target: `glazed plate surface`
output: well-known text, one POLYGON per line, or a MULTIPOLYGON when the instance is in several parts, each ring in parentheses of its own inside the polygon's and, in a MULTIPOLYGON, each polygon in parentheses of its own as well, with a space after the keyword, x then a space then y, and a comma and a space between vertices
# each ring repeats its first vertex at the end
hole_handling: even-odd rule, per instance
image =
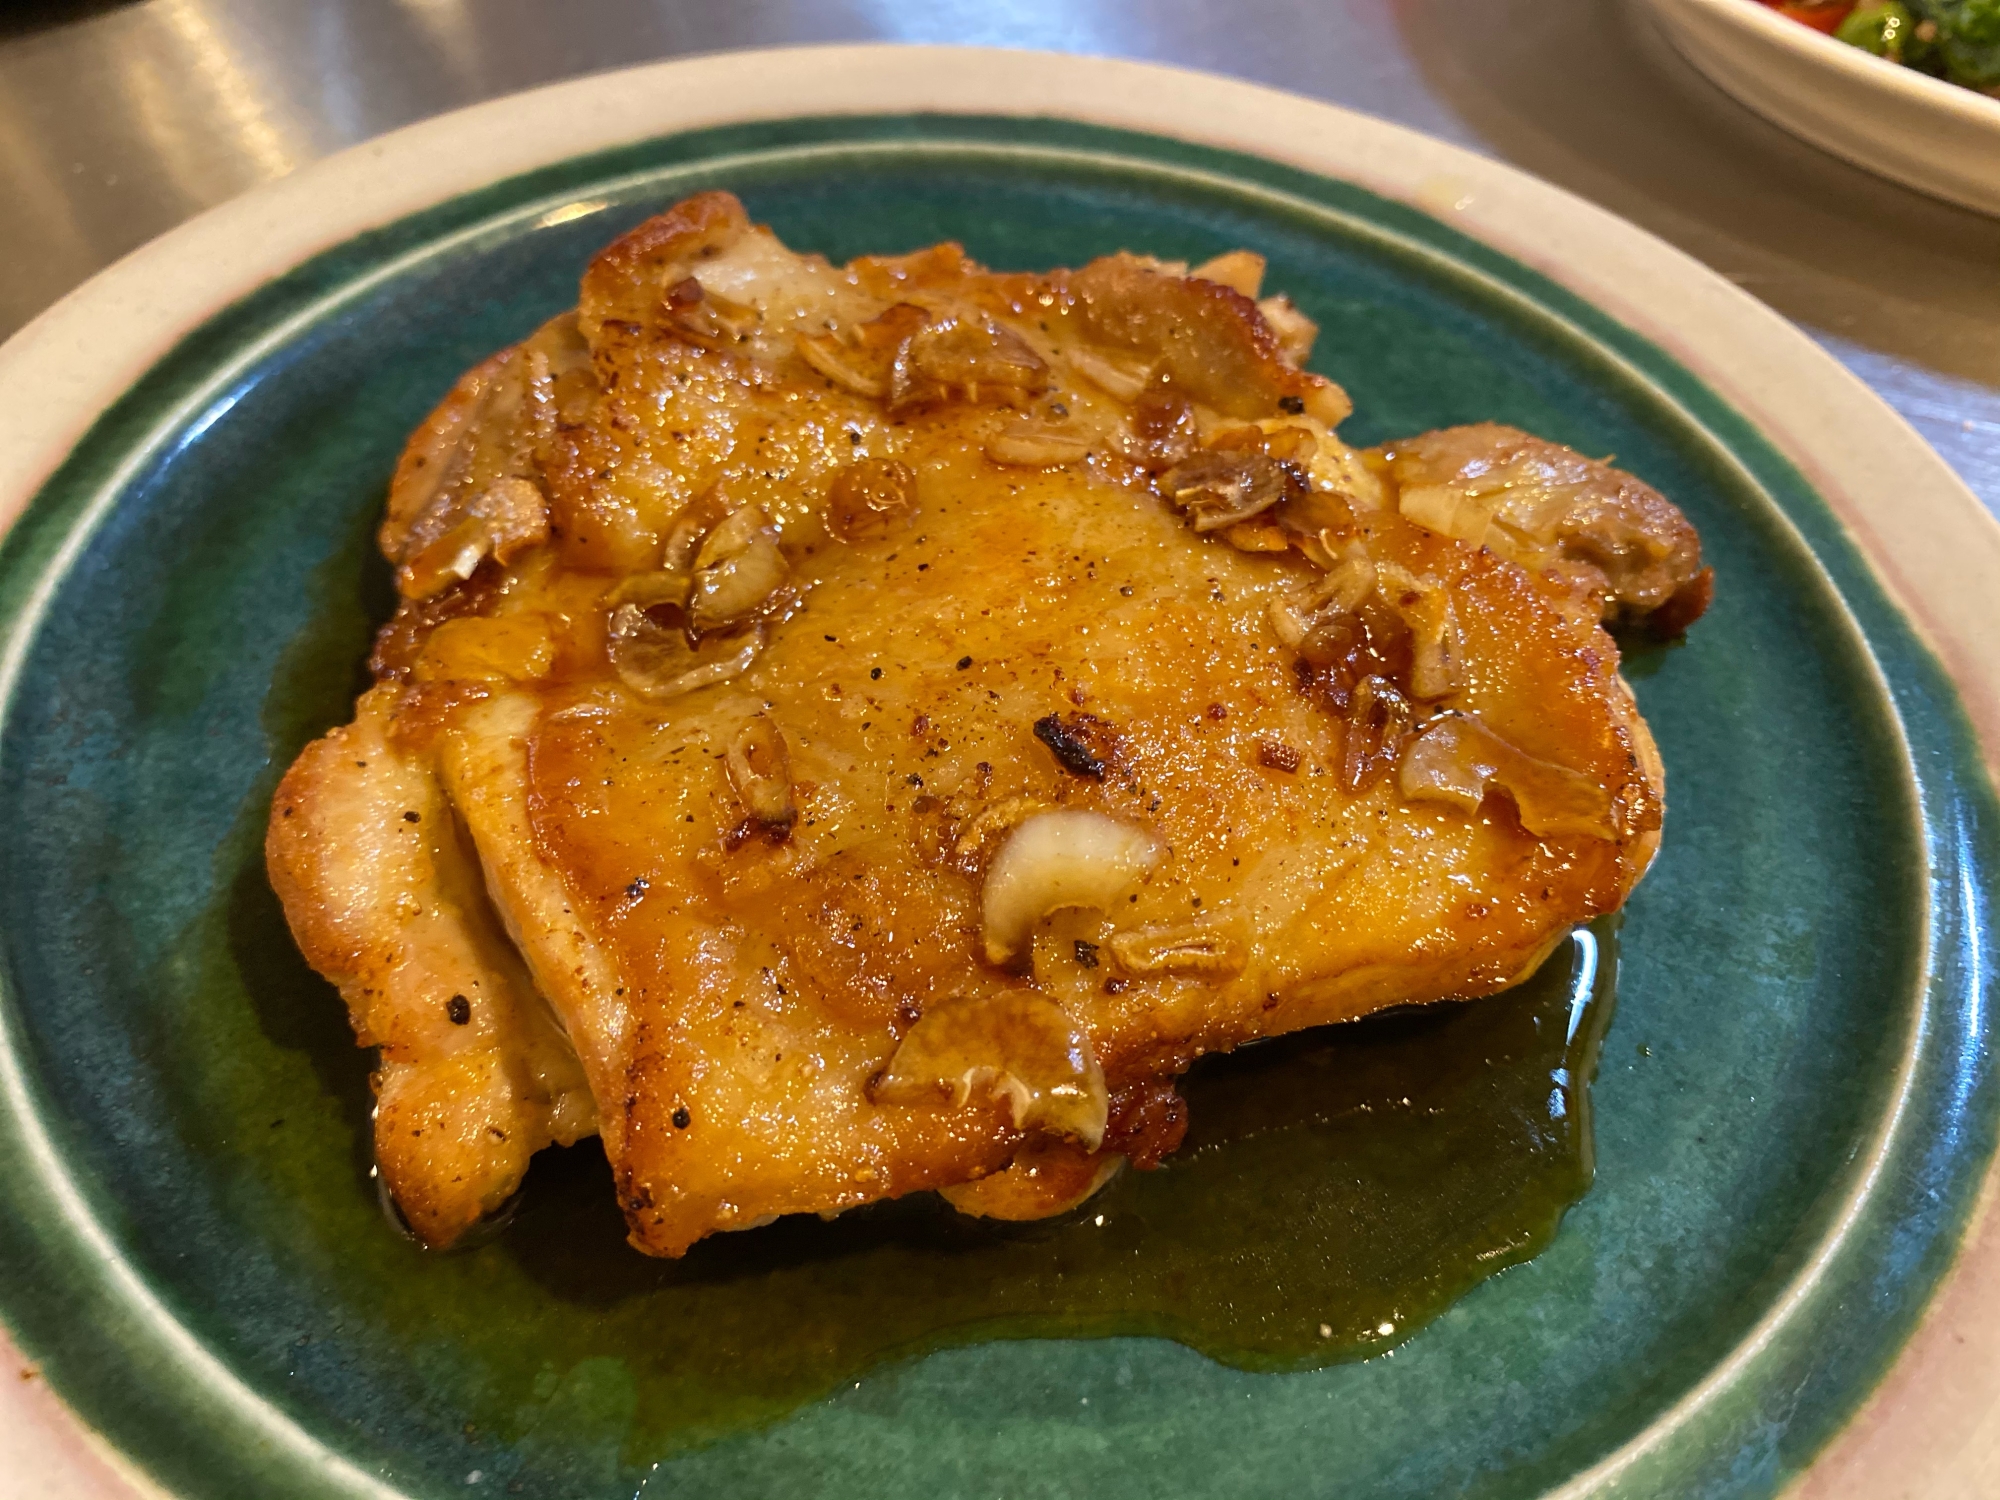
MULTIPOLYGON (((0 1021, 0 1318, 59 1395, 150 1485, 177 1496, 1085 1496, 1765 1496, 1783 1489, 1869 1395, 1915 1327, 1963 1235, 1994 1141, 1985 905, 2000 849, 1980 747, 1951 679, 1796 461, 1702 373, 1572 290, 1559 244, 1533 268, 1442 222, 1475 180, 1373 155, 1353 168, 1392 196, 1250 152, 1058 118, 858 111, 627 134, 627 142, 386 214, 176 331, 34 492, 0 552, 0 1021), (954 238, 997 268, 1050 267, 1128 246, 1193 259, 1247 244, 1322 329, 1314 365, 1353 393, 1357 444, 1476 418, 1507 421, 1616 460, 1672 495, 1697 523, 1718 576, 1715 608, 1683 645, 1634 652, 1633 682, 1669 768, 1665 852, 1627 910, 1618 1001, 1594 1091, 1597 1182, 1544 1254, 1481 1285, 1411 1341, 1365 1362, 1245 1368, 1142 1333, 985 1323, 881 1359, 755 1370, 692 1423, 671 1397, 684 1362, 757 1336, 754 1322, 707 1318, 689 1288, 763 1277, 786 1325, 832 1314, 781 1303, 798 1267, 858 1254, 853 1237, 795 1235, 784 1255, 709 1246, 698 1276, 624 1251, 616 1218, 547 1173, 520 1211, 541 1225, 450 1256, 425 1255, 389 1230, 369 1178, 366 1070, 335 996, 296 957, 262 873, 259 842, 274 780, 304 742, 345 717, 390 591, 371 533, 403 437, 462 369, 571 302, 586 256, 649 211, 705 187, 729 187, 791 244, 841 258, 954 238)), ((939 1244, 908 1296, 949 1284, 951 1244, 939 1244)), ((0 387, 33 398, 18 357, 0 387)))

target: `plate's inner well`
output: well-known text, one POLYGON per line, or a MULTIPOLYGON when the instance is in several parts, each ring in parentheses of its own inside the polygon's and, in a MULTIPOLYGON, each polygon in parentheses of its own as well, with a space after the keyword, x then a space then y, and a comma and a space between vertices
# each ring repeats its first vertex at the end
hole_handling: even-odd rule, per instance
MULTIPOLYGON (((1378 198, 1238 158, 1063 125, 838 121, 711 132, 556 170, 342 247, 209 326, 115 411, 0 556, 0 599, 19 608, 50 544, 158 422, 171 430, 129 474, 38 617, 0 738, 3 972, 42 1115, 89 1208, 176 1319, 310 1437, 407 1493, 940 1496, 1177 1493, 1526 1496, 1575 1472, 1642 1429, 1737 1343, 1820 1241, 1898 1083, 1924 950, 1923 842, 1893 713, 1831 587, 1755 482, 1606 343, 1547 283, 1378 198), (1684 644, 1627 660, 1669 771, 1664 850, 1618 933, 1618 999, 1588 1117, 1582 1081, 1608 1013, 1567 953, 1516 994, 1264 1045, 1197 1070, 1188 1147, 1156 1175, 1129 1175, 1070 1221, 1012 1229, 959 1222, 919 1201, 713 1240, 672 1266, 627 1250, 592 1146, 540 1161, 512 1225, 462 1253, 426 1256, 384 1222, 369 1177, 367 1059, 353 1047, 339 999, 296 957, 261 869, 260 838, 274 780, 306 740, 347 716, 372 628, 392 602, 370 537, 400 442, 462 369, 569 303, 590 250, 660 205, 704 186, 730 186, 789 242, 840 258, 954 238, 1003 269, 1073 264, 1122 246, 1195 259, 1247 244, 1323 330, 1314 364, 1354 394, 1357 444, 1475 418, 1510 422, 1617 462, 1667 492, 1695 519, 1718 578, 1716 605, 1684 644), (1260 190, 1259 175, 1336 211, 1260 190)), ((21 1211, 0 1229, 0 1309, 74 1402, 188 1494, 354 1493, 327 1463, 293 1468, 188 1416, 202 1381, 130 1361, 127 1324, 92 1312, 87 1277, 44 1259, 43 1220, 21 1211)), ((1774 1423, 1752 1468, 1775 1484, 1825 1425, 1774 1423)), ((1890 1339, 1921 1299, 1921 1278, 1868 1294, 1890 1339)), ((1797 481, 1762 448, 1748 458, 1769 486, 1797 481)), ((1907 1220, 1938 1235, 1945 1207, 1907 1220)))

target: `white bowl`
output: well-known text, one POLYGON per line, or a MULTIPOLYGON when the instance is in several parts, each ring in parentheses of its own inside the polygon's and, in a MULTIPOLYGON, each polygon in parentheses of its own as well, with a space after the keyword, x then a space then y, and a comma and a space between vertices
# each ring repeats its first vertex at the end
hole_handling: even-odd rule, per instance
POLYGON ((2000 100, 1891 63, 1836 40, 1752 0, 1642 0, 1675 48, 1714 84, 1757 113, 1808 142, 1864 168, 1931 195, 2000 217, 2000 100))

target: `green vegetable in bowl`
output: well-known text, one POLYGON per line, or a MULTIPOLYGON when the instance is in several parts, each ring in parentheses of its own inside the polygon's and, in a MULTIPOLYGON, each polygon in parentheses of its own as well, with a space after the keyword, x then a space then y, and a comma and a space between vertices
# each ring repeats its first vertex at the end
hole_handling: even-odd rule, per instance
POLYGON ((2000 88, 2000 0, 1912 0, 1913 8, 1936 26, 1936 48, 1947 78, 1966 86, 1990 91, 2000 88))
POLYGON ((1928 50, 1916 34, 1919 22, 1902 0, 1884 0, 1880 3, 1858 5, 1843 21, 1834 34, 1838 40, 1896 63, 1914 62, 1913 50, 1928 50))
POLYGON ((2000 0, 1846 0, 1761 0, 1767 7, 1877 57, 2000 97, 2000 0))

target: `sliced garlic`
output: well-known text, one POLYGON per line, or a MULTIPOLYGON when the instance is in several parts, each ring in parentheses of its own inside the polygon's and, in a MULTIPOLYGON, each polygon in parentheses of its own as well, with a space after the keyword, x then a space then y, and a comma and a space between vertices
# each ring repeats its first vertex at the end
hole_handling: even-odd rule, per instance
POLYGON ((1266 612, 1273 629, 1285 645, 1296 650, 1319 623, 1334 616, 1353 612, 1377 587, 1377 570, 1364 549, 1357 543, 1348 545, 1339 556, 1327 558, 1332 565, 1323 582, 1295 594, 1274 599, 1266 612))
POLYGON ((1196 532, 1222 529, 1256 516, 1290 495, 1304 494, 1306 488, 1299 470, 1264 454, 1246 450, 1205 450, 1163 472, 1157 481, 1161 492, 1187 513, 1196 532))
POLYGON ((1022 336, 988 318, 951 316, 934 320, 910 335, 898 351, 892 369, 889 393, 891 411, 947 397, 977 403, 983 398, 1005 400, 1018 393, 1033 394, 1046 389, 1050 382, 1048 366, 1022 336))
POLYGON ((687 607, 688 625, 697 635, 743 622, 762 608, 787 579, 788 567, 768 515, 758 506, 742 506, 731 512, 706 535, 695 557, 691 593, 687 607))
POLYGON ((1075 430, 1051 424, 1024 420, 1012 423, 986 442, 986 454, 996 462, 1017 467, 1056 467, 1078 462, 1088 455, 1091 445, 1089 439, 1075 430))
POLYGON ((1068 350, 1066 357, 1072 369, 1118 400, 1129 403, 1137 399, 1151 382, 1153 365, 1130 360, 1119 360, 1089 349, 1079 347, 1068 350))
POLYGON ((1242 943, 1231 929, 1217 921, 1133 929, 1114 934, 1109 941, 1110 952, 1122 970, 1133 975, 1184 974, 1218 977, 1239 973, 1248 959, 1242 943))
POLYGON ((461 502, 434 503, 412 528, 397 578, 400 593, 411 599, 427 598, 469 577, 489 554, 504 565, 514 556, 547 540, 549 533, 546 502, 539 488, 529 479, 514 477, 498 479, 461 502))
POLYGON ((796 819, 789 759, 785 739, 773 720, 760 712, 747 720, 732 740, 725 756, 725 770, 746 811, 746 835, 753 829, 775 844, 788 837, 796 819))
POLYGON ((1464 665, 1459 629, 1449 590, 1432 575, 1415 575, 1398 564, 1386 562, 1377 567, 1377 591, 1386 605, 1410 628, 1412 639, 1411 693, 1418 699, 1436 700, 1447 696, 1464 686, 1464 665))
POLYGON ((940 1193, 957 1212, 970 1216, 1017 1222, 1048 1218, 1076 1208, 1106 1185, 1127 1164, 1127 1157, 1116 1153, 1094 1154, 1069 1141, 1040 1141, 1024 1146, 1007 1167, 980 1180, 941 1188, 940 1193))
POLYGON ((870 372, 867 352, 847 348, 833 334, 801 335, 796 341, 796 349, 807 364, 824 377, 852 393, 873 399, 880 399, 888 393, 888 380, 870 372))
MULTIPOLYGON (((1267 435, 1296 430, 1315 439, 1302 461, 1311 478, 1314 494, 1339 500, 1350 513, 1382 510, 1388 503, 1384 483, 1359 452, 1345 444, 1328 426, 1308 417, 1287 416, 1260 420, 1257 424, 1267 435)), ((1336 518, 1331 511, 1322 518, 1314 518, 1310 501, 1293 503, 1289 508, 1309 518, 1306 530, 1328 525, 1336 518)), ((1272 450, 1277 457, 1292 456, 1272 450)))
POLYGON ((605 603, 613 607, 628 604, 636 605, 642 610, 664 605, 684 608, 688 602, 692 588, 692 580, 684 574, 662 571, 633 574, 623 580, 606 596, 605 603))
POLYGON ((1450 485, 1411 485, 1401 491, 1398 508, 1405 518, 1433 532, 1467 542, 1476 546, 1485 543, 1492 521, 1495 497, 1479 495, 1450 485))
POLYGON ((1262 519, 1232 524, 1222 532, 1223 538, 1239 550, 1252 553, 1275 553, 1290 550, 1293 542, 1287 532, 1280 526, 1262 519))
POLYGON ((1415 713, 1406 696, 1387 678, 1371 674, 1355 683, 1346 719, 1336 784, 1350 796, 1360 796, 1397 765, 1415 713))
POLYGON ((638 604, 626 603, 613 609, 607 627, 607 654, 621 681, 631 690, 661 702, 732 679, 748 670, 762 650, 766 638, 763 622, 755 622, 741 634, 717 637, 697 648, 689 645, 682 630, 660 626, 638 604))
POLYGON ((1398 783, 1405 799, 1442 801, 1469 813, 1476 812, 1491 784, 1510 793, 1523 829, 1536 836, 1578 834, 1609 841, 1619 836, 1611 793, 1590 777, 1525 753, 1469 713, 1445 713, 1431 720, 1402 752, 1398 783))
POLYGON ((886 534, 909 510, 918 496, 915 472, 900 460, 872 458, 860 460, 842 469, 830 484, 823 514, 828 533, 839 541, 863 541, 886 534))
POLYGON ((661 572, 686 575, 694 565, 695 558, 709 532, 728 515, 731 507, 718 488, 711 488, 682 507, 671 522, 662 551, 661 572))
POLYGON ((903 1039, 871 1091, 877 1102, 895 1105, 963 1108, 976 1093, 1006 1101, 1014 1128, 1072 1137, 1093 1151, 1101 1144, 1108 1120, 1108 1091, 1088 1033, 1058 1005, 1030 990, 1014 989, 983 996, 955 997, 927 1009, 903 1039))
POLYGON ((1054 810, 1031 815, 1015 827, 988 866, 982 894, 982 924, 985 955, 991 963, 1007 964, 1025 952, 1033 926, 1051 912, 1074 907, 1103 908, 1159 865, 1165 851, 1159 839, 1147 829, 1099 813, 1077 810, 1054 810))
POLYGON ((954 843, 953 857, 962 864, 977 860, 989 838, 1020 823, 1028 817, 1046 809, 1047 804, 1034 797, 1014 797, 985 808, 964 824, 954 843))

